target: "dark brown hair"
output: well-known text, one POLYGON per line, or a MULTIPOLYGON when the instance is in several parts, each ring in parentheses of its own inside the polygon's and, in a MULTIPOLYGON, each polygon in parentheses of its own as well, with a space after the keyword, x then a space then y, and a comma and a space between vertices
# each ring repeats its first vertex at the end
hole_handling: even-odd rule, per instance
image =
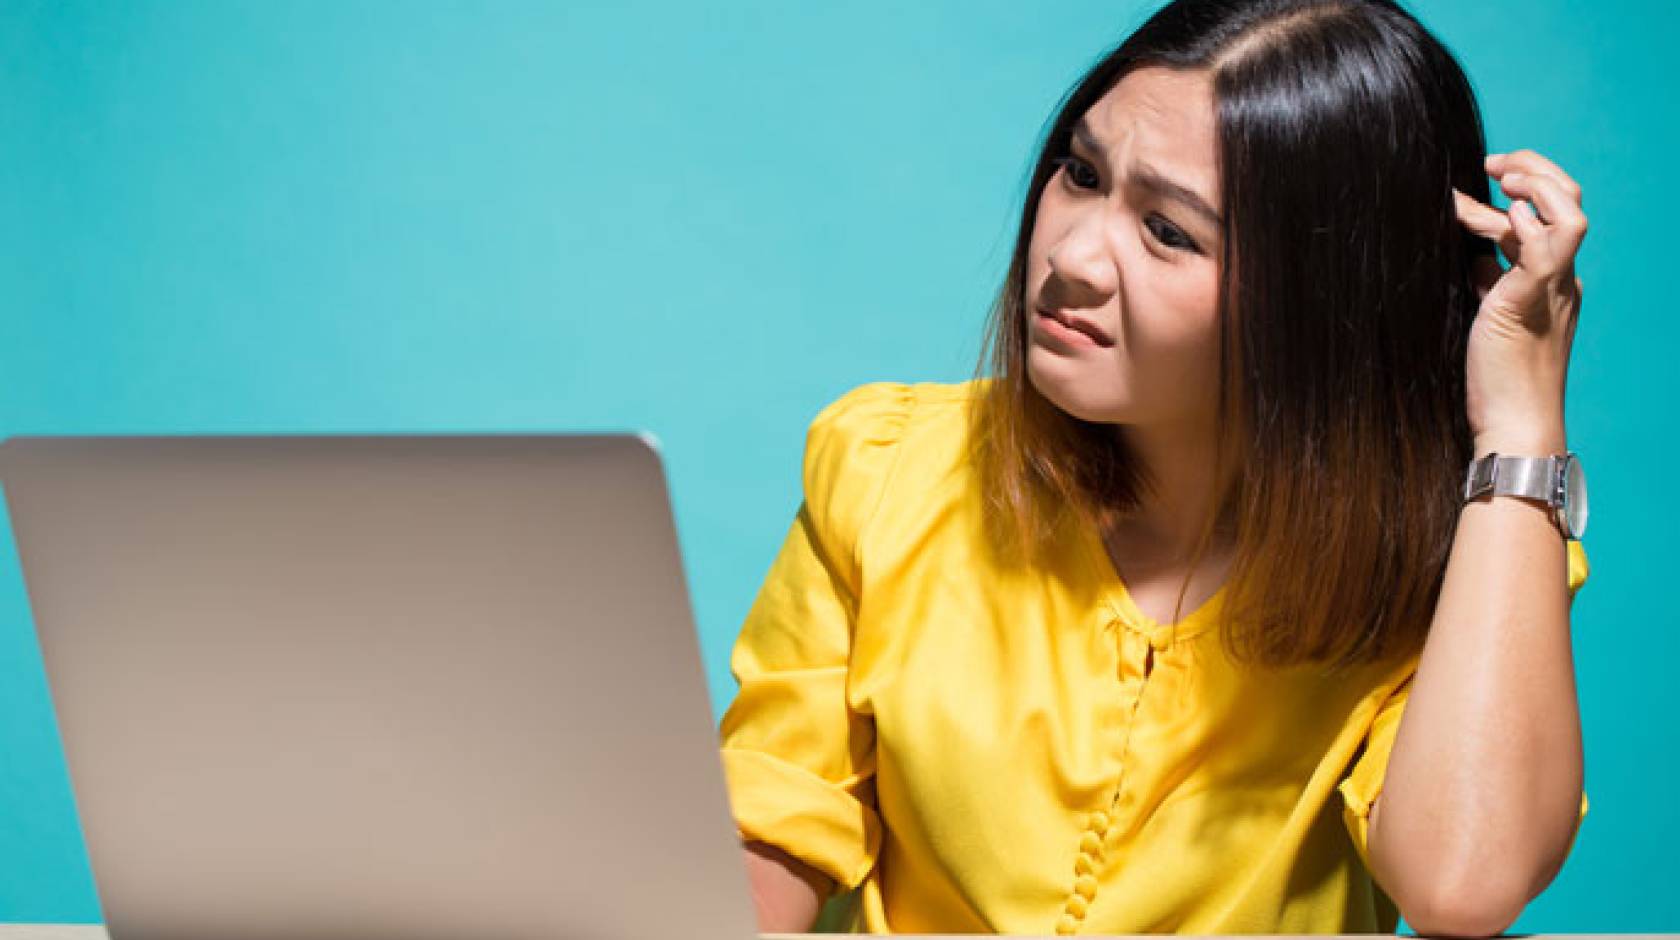
POLYGON ((1075 419, 1041 396, 1026 377, 1026 258, 1043 187, 1068 149, 1072 125, 1131 69, 1147 65, 1209 72, 1213 88, 1223 221, 1219 292, 1220 365, 1218 479, 1234 481, 1216 496, 1191 565, 1203 558, 1216 531, 1230 531, 1236 546, 1222 607, 1224 644, 1237 660, 1272 666, 1330 662, 1332 670, 1420 650, 1435 606, 1459 510, 1458 489, 1473 446, 1466 414, 1464 352, 1479 298, 1472 285, 1472 260, 1493 246, 1465 231, 1455 217, 1451 188, 1489 202, 1482 123, 1470 84, 1453 56, 1410 15, 1390 0, 1174 0, 1109 53, 1063 98, 1032 169, 1011 264, 986 326, 972 434, 995 538, 1032 556, 1070 517, 1102 531, 1137 508, 1150 483, 1112 426, 1075 419))

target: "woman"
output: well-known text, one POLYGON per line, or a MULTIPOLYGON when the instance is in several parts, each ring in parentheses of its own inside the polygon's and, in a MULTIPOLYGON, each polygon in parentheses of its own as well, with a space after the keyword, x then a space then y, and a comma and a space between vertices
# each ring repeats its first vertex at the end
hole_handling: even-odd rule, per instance
POLYGON ((1530 151, 1488 156, 1471 88, 1450 53, 1391 0, 1174 0, 1101 62, 1067 96, 1036 164, 1008 277, 988 328, 992 375, 955 385, 872 382, 831 403, 811 424, 804 465, 805 500, 742 630, 731 664, 742 690, 721 723, 722 753, 763 930, 808 930, 826 898, 842 927, 878 932, 1116 933, 1393 933, 1398 914, 1423 933, 1495 935, 1557 874, 1587 808, 1569 640, 1569 605, 1588 568, 1575 532, 1535 499, 1463 495, 1468 463, 1481 455, 1564 455, 1563 385, 1581 292, 1572 262, 1586 227, 1578 188, 1558 166, 1530 151), (1509 212, 1489 206, 1489 174, 1514 202, 1509 212))

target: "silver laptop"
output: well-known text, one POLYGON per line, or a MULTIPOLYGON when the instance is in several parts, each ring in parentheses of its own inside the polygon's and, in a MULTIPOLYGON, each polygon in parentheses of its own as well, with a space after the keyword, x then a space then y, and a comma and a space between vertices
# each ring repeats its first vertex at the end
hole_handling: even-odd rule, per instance
POLYGON ((107 929, 116 940, 425 940, 429 938, 753 938, 752 904, 729 808, 658 445, 639 434, 535 436, 15 437, 0 444, 0 472, 107 929))

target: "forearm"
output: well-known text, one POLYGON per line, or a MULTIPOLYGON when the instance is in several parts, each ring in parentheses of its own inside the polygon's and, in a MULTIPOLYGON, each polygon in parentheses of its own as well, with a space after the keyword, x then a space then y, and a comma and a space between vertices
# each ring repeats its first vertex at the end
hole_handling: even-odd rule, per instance
POLYGON ((824 898, 829 894, 831 885, 826 876, 775 847, 759 842, 746 842, 743 846, 751 891, 760 931, 764 933, 796 933, 809 931, 814 924, 824 898))
MULTIPOLYGON (((1492 934, 1503 930, 1557 873, 1578 820, 1583 778, 1582 746, 1571 648, 1566 546, 1545 504, 1506 496, 1476 499, 1462 508, 1438 603, 1390 759, 1371 839, 1373 872, 1402 904, 1402 912, 1442 926, 1436 932, 1492 934)), ((1477 452, 1533 456, 1564 452, 1561 422, 1557 427, 1521 440, 1478 441, 1477 452)))

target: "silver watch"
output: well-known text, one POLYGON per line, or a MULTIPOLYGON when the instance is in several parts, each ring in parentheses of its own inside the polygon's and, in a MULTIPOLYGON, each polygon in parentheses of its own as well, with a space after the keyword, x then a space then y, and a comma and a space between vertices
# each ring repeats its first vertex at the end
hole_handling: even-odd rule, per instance
POLYGON ((1588 506, 1586 483, 1579 458, 1573 451, 1565 454, 1540 457, 1511 457, 1492 453, 1470 461, 1462 495, 1466 502, 1485 494, 1518 496, 1541 500, 1552 508, 1555 521, 1566 539, 1580 539, 1587 524, 1588 506))

